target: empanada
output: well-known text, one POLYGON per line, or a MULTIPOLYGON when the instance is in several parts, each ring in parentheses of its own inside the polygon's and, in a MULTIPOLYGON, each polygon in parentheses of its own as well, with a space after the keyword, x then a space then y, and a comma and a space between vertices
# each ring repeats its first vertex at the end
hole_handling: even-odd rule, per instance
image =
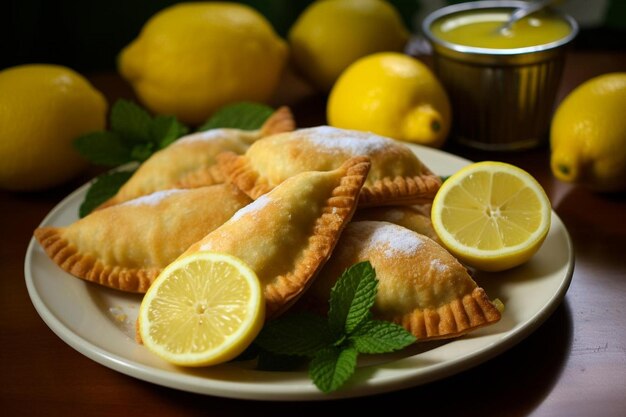
POLYGON ((418 340, 445 339, 459 336, 483 326, 497 322, 502 315, 486 295, 485 291, 476 284, 461 264, 443 248, 430 239, 403 227, 386 222, 362 221, 350 223, 343 232, 332 256, 302 299, 299 308, 309 307, 319 311, 321 306, 327 306, 331 288, 345 269, 356 263, 368 260, 375 270, 379 283, 373 313, 374 317, 400 324, 413 334, 418 340))
POLYGON ((388 207, 375 207, 358 210, 355 214, 353 221, 384 221, 396 224, 428 237, 439 243, 441 243, 432 225, 430 217, 430 206, 390 206, 388 207))
POLYGON ((268 317, 274 317, 289 307, 308 286, 313 278, 329 257, 343 229, 355 211, 359 193, 370 166, 368 157, 357 157, 347 161, 340 167, 331 171, 302 173, 289 178, 274 189, 239 211, 227 222, 188 249, 181 257, 197 251, 211 251, 231 254, 243 260, 256 272, 264 289, 268 317))
POLYGON ((296 127, 290 110, 286 107, 281 107, 267 120, 261 129, 253 131, 227 128, 213 129, 188 135, 179 139, 163 149, 155 153, 140 165, 136 172, 132 176, 120 189, 116 194, 97 208, 102 208, 125 201, 160 190, 175 188, 192 188, 222 183, 224 179, 216 165, 216 156, 223 151, 228 151, 238 154, 244 153, 251 144, 262 137, 276 133, 291 131, 296 127))
POLYGON ((267 192, 291 176, 304 171, 319 171, 335 169, 348 159, 357 156, 369 156, 372 165, 359 199, 359 207, 406 204, 418 204, 430 202, 441 185, 441 180, 428 169, 406 145, 396 141, 369 133, 324 126, 318 126, 270 136, 256 142, 243 155, 227 152, 218 156, 218 163, 225 177, 254 199, 267 192))
POLYGON ((35 230, 34 235, 51 259, 64 270, 77 277, 109 287, 131 292, 145 292, 162 269, 174 260, 191 245, 225 222, 237 211, 252 201, 244 194, 231 184, 219 184, 213 186, 190 189, 174 189, 160 191, 94 212, 66 227, 42 227, 35 230))

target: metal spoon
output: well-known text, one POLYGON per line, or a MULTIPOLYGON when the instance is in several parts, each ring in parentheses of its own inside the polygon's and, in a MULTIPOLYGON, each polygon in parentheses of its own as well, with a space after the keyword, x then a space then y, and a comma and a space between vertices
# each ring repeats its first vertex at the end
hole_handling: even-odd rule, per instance
POLYGON ((497 29, 498 34, 504 34, 511 29, 511 28, 516 22, 529 15, 543 9, 548 6, 556 0, 537 0, 539 1, 532 2, 515 10, 511 15, 507 22, 506 22, 497 29))

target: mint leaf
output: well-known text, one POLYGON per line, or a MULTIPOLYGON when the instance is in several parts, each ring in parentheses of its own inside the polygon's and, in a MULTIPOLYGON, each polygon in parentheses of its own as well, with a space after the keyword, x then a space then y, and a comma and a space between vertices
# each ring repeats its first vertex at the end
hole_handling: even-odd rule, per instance
POLYGON ((277 354, 286 355, 312 356, 319 350, 332 343, 331 332, 329 331, 327 322, 325 318, 309 313, 302 313, 290 314, 267 323, 255 340, 255 343, 264 350, 277 354))
POLYGON ((377 291, 377 286, 378 282, 376 278, 375 272, 368 260, 354 265, 347 269, 342 275, 331 290, 330 301, 330 307, 328 315, 329 325, 331 329, 334 333, 340 333, 344 331, 348 333, 352 332, 358 325, 369 317, 370 310, 374 303, 377 291))
POLYGON ((112 132, 103 131, 99 131, 82 135, 73 141, 73 147, 83 156, 92 162, 100 165, 111 166, 117 166, 132 161, 131 150, 122 140, 119 135, 112 132))
MULTIPOLYGON (((157 151, 164 148, 188 132, 188 128, 177 120, 174 116, 157 116, 153 119, 148 112, 136 104, 126 100, 118 100, 113 106, 110 113, 110 131, 88 133, 74 140, 74 146, 79 153, 95 164, 110 166, 118 166, 133 161, 143 162, 149 158, 157 151)), ((113 196, 125 181, 130 178, 130 174, 116 174, 109 177, 97 178, 89 190, 79 210, 79 215, 83 217, 104 201, 113 196)))
POLYGON ((156 147, 155 143, 147 142, 145 143, 139 143, 134 146, 131 151, 132 160, 136 161, 143 162, 149 158, 153 154, 156 147))
POLYGON ((175 116, 157 116, 152 121, 150 131, 151 140, 158 145, 158 149, 162 149, 174 142, 178 138, 187 134, 189 130, 188 127, 178 121, 175 116))
POLYGON ((148 112, 136 104, 130 101, 121 99, 116 101, 111 110, 110 119, 111 130, 117 133, 126 140, 133 142, 145 142, 150 141, 150 129, 152 120, 148 112))
POLYGON ((359 353, 366 353, 370 354, 394 352, 410 345, 416 341, 415 337, 401 326, 390 322, 374 320, 371 320, 364 323, 355 330, 349 337, 354 346, 359 353))
POLYGON ((389 322, 372 320, 370 311, 375 301, 378 281, 374 270, 368 260, 352 266, 345 271, 331 290, 329 314, 327 320, 309 313, 298 313, 284 316, 279 319, 267 323, 255 341, 260 348, 258 367, 262 369, 271 369, 288 370, 300 364, 295 358, 305 359, 312 356, 309 366, 309 376, 320 390, 327 393, 337 390, 353 375, 359 353, 386 353, 401 349, 415 342, 415 337, 400 326, 389 322))
POLYGON ((211 118, 198 128, 198 132, 216 128, 234 128, 246 130, 255 130, 261 128, 266 119, 274 112, 274 109, 266 105, 252 102, 241 102, 227 105, 226 105, 213 114, 211 118))
POLYGON ((358 352, 354 347, 349 346, 344 348, 334 347, 324 348, 316 353, 309 366, 309 373, 310 377, 316 386, 323 392, 328 393, 336 390, 342 386, 352 375, 356 367, 358 352))
POLYGON ((97 207, 116 194, 119 189, 130 177, 133 173, 133 171, 118 171, 116 172, 104 174, 97 177, 90 187, 79 209, 79 215, 81 218, 87 215, 97 207))

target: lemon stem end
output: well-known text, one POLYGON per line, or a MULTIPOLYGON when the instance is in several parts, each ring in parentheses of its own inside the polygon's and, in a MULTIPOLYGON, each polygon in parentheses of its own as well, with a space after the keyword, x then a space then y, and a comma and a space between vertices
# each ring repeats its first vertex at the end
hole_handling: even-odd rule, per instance
POLYGON ((429 145, 439 142, 443 125, 440 113, 438 112, 429 105, 421 105, 413 109, 405 116, 403 129, 404 139, 408 141, 429 145))

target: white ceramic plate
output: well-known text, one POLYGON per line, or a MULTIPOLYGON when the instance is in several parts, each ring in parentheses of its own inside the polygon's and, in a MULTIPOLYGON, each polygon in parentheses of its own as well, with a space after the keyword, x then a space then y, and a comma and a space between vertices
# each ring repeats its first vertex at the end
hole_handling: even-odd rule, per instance
MULTIPOLYGON (((562 221, 553 212, 551 231, 539 252, 525 265, 505 273, 477 275, 476 280, 492 298, 500 298, 507 307, 500 322, 453 341, 421 344, 394 355, 384 355, 362 359, 351 382, 338 392, 328 395, 321 393, 310 381, 306 372, 258 372, 249 362, 235 362, 204 369, 184 369, 164 362, 134 341, 134 325, 141 299, 139 295, 121 293, 76 279, 63 271, 50 260, 35 240, 31 240, 25 259, 25 274, 28 291, 35 308, 46 323, 59 337, 79 352, 97 362, 122 373, 153 383, 186 391, 226 397, 265 400, 316 400, 369 395, 419 385, 457 373, 476 365, 510 348, 537 328, 559 305, 570 283, 574 265, 572 244, 562 221)), ((423 162, 440 175, 448 175, 467 165, 468 161, 438 150, 411 146, 423 162)), ((78 208, 87 190, 86 184, 67 197, 43 220, 42 225, 65 226, 77 220, 78 208)))

